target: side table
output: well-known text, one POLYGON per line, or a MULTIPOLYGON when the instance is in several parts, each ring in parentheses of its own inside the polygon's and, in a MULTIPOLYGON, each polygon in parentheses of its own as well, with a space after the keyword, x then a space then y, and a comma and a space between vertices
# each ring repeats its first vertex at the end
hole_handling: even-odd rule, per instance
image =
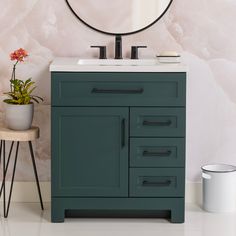
POLYGON ((37 127, 32 127, 31 129, 23 131, 19 131, 11 130, 7 128, 3 127, 0 127, 0 165, 2 161, 3 174, 3 178, 0 191, 0 198, 3 193, 3 201, 4 217, 7 218, 8 216, 11 199, 12 193, 15 174, 17 161, 18 157, 18 153, 20 142, 28 142, 30 154, 32 160, 33 168, 37 186, 40 202, 42 211, 44 209, 39 182, 37 171, 34 154, 32 143, 32 141, 33 141, 39 138, 39 128, 37 127), (12 177, 10 187, 10 191, 8 199, 8 202, 6 202, 6 176, 8 169, 13 147, 16 142, 16 148, 14 161, 13 168, 12 177), (11 141, 11 144, 7 160, 6 159, 6 141, 11 141))

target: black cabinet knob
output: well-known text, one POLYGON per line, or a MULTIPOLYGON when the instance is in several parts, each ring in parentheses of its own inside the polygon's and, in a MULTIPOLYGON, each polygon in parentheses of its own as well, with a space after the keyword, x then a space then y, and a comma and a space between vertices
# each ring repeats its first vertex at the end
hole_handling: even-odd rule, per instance
POLYGON ((99 55, 99 59, 107 59, 106 53, 107 55, 106 50, 106 46, 91 46, 91 48, 99 48, 100 50, 99 55))
POLYGON ((147 48, 147 46, 132 46, 131 49, 131 59, 139 59, 139 53, 138 55, 139 50, 137 49, 142 48, 147 48))

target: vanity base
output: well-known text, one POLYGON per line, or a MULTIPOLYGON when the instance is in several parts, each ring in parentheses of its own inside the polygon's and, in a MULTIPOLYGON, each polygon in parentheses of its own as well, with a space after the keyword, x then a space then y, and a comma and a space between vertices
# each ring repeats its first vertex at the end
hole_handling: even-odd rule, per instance
POLYGON ((148 217, 154 218, 157 217, 161 217, 170 218, 171 223, 184 223, 184 215, 185 209, 184 202, 184 198, 81 198, 53 197, 52 202, 51 221, 55 223, 64 222, 65 216, 74 217, 134 217, 132 218, 141 217, 145 218, 148 217))

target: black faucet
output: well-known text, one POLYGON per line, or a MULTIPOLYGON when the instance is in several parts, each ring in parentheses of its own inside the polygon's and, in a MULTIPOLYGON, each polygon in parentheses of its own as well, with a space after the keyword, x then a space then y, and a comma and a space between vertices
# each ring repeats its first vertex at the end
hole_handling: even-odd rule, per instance
POLYGON ((115 59, 123 59, 122 54, 122 37, 119 35, 117 35, 115 39, 115 59))

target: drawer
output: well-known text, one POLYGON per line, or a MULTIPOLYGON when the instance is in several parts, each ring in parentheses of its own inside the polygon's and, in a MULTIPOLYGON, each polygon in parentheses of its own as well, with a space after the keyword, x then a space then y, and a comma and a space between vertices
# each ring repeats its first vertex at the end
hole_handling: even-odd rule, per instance
POLYGON ((87 72, 87 73, 54 72, 52 75, 52 105, 55 106, 185 106, 185 81, 186 73, 102 73, 104 72, 96 73, 87 72))
POLYGON ((130 168, 130 189, 129 196, 132 197, 184 197, 185 187, 185 168, 130 168))
POLYGON ((185 167, 185 138, 130 138, 130 166, 133 167, 185 167))
POLYGON ((130 135, 133 137, 172 137, 185 137, 185 108, 131 108, 130 113, 130 135))

